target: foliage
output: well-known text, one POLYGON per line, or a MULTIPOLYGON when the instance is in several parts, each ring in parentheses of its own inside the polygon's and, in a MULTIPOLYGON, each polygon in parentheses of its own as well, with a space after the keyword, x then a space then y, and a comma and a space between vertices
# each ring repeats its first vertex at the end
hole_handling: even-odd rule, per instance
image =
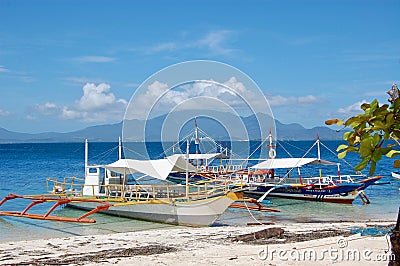
MULTIPOLYGON (((375 171, 377 162, 381 160, 383 155, 392 158, 400 154, 400 141, 400 98, 397 98, 390 106, 387 104, 380 105, 376 99, 369 103, 365 103, 361 105, 362 113, 349 118, 345 121, 337 119, 325 120, 325 124, 342 126, 351 130, 344 133, 344 139, 348 144, 340 145, 337 149, 339 158, 344 158, 348 152, 355 152, 360 154, 361 162, 353 170, 360 171, 370 165, 369 175, 373 175, 375 171)), ((396 166, 400 161, 394 161, 396 166)))

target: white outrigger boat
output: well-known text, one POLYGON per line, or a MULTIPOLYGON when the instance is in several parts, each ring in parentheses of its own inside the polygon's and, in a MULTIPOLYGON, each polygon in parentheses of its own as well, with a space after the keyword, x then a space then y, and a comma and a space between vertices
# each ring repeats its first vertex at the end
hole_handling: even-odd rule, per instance
POLYGON ((84 179, 72 177, 59 181, 55 179, 47 179, 46 184, 49 194, 24 196, 12 194, 0 201, 0 206, 11 199, 20 198, 32 201, 23 211, 0 211, 0 216, 13 216, 37 219, 71 222, 96 222, 87 216, 97 212, 144 220, 178 225, 205 226, 213 224, 219 217, 233 202, 242 198, 243 194, 241 189, 231 189, 227 183, 220 182, 216 184, 209 182, 193 185, 188 182, 184 184, 155 184, 143 185, 136 183, 131 184, 127 181, 133 173, 139 173, 164 181, 172 171, 194 171, 195 167, 185 160, 185 154, 178 154, 157 160, 134 160, 121 158, 121 142, 119 146, 119 160, 111 164, 88 166, 88 144, 86 140, 85 145, 85 175, 84 179), (68 207, 76 208, 89 211, 83 215, 77 218, 53 216, 50 215, 57 207, 64 204, 68 207), (55 202, 47 213, 42 215, 27 212, 34 206, 46 202, 55 202), (100 179, 103 172, 104 178, 100 179))

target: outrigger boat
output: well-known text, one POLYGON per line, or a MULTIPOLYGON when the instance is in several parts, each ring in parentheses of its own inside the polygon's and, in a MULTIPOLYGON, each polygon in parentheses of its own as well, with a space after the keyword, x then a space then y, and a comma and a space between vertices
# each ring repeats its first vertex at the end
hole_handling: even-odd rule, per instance
MULTIPOLYGON (((235 201, 243 198, 243 190, 239 188, 234 188, 227 183, 204 182, 200 184, 191 184, 187 182, 183 184, 154 184, 144 185, 136 183, 129 184, 129 177, 136 173, 141 173, 159 180, 164 181, 172 171, 186 171, 186 181, 188 181, 188 171, 195 171, 195 167, 189 163, 185 155, 178 154, 157 160, 142 160, 122 159, 121 142, 119 146, 119 160, 111 164, 88 166, 88 144, 86 140, 85 145, 85 179, 73 177, 59 181, 55 179, 47 179, 46 184, 49 194, 24 196, 12 194, 0 201, 0 206, 13 199, 25 199, 32 202, 22 211, 0 211, 0 216, 13 216, 37 219, 71 222, 84 222, 91 223, 96 221, 87 217, 97 212, 144 220, 178 225, 205 226, 213 224, 226 209, 235 201), (60 205, 89 211, 77 218, 54 216, 50 215, 60 205), (43 215, 29 213, 32 207, 45 202, 54 202, 53 206, 43 215), (101 180, 102 171, 105 177, 101 180)), ((262 206, 257 209, 263 210, 262 206)))
POLYGON ((340 170, 340 164, 320 159, 320 143, 319 137, 310 149, 317 145, 318 150, 318 158, 275 158, 276 153, 272 144, 272 136, 270 133, 269 138, 270 158, 263 161, 245 170, 239 171, 234 175, 236 182, 247 185, 248 189, 245 193, 251 196, 258 197, 260 202, 268 196, 295 199, 351 204, 359 196, 365 205, 371 203, 363 191, 369 186, 373 184, 381 178, 381 176, 366 178, 361 175, 341 175, 340 170), (322 170, 320 170, 319 176, 303 178, 299 168, 301 168, 308 165, 337 165, 337 175, 332 175, 322 176, 322 170), (298 177, 294 178, 289 176, 294 168, 298 168, 298 177), (276 170, 285 169, 287 173, 282 176, 277 175, 276 170))
MULTIPOLYGON (((366 178, 359 181, 354 181, 354 177, 361 177, 354 175, 333 175, 313 177, 302 178, 300 171, 298 177, 294 178, 286 176, 282 178, 275 176, 273 177, 248 174, 242 175, 242 179, 248 179, 243 182, 249 186, 247 194, 265 198, 266 196, 305 200, 309 200, 339 203, 352 203, 359 195, 365 204, 370 203, 363 190, 381 178, 381 176, 366 178)), ((292 169, 297 167, 299 169, 304 166, 313 164, 332 165, 331 162, 319 160, 316 158, 285 158, 281 159, 270 159, 252 167, 252 169, 277 169, 292 169)))

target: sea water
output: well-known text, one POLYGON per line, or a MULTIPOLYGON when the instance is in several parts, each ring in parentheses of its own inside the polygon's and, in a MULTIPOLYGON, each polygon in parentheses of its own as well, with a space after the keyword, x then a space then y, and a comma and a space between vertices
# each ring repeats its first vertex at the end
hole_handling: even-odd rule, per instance
MULTIPOLYGON (((390 220, 396 219, 400 201, 400 182, 392 178, 393 163, 391 159, 385 158, 379 163, 375 174, 383 176, 380 182, 388 184, 371 186, 365 191, 372 203, 364 206, 359 198, 352 204, 341 204, 272 198, 268 199, 273 203, 265 206, 281 210, 281 212, 262 213, 240 209, 228 209, 215 224, 216 226, 231 225, 244 225, 250 222, 296 222, 390 220)), ((83 177, 84 169, 84 143, 23 143, 21 144, 0 144, 0 199, 11 193, 23 195, 46 193, 46 178, 83 177)), ((85 224, 26 219, 15 217, 0 217, 0 242, 19 240, 85 235, 169 228, 174 226, 157 223, 147 222, 99 214, 91 216, 98 221, 94 224, 85 224)), ((108 164, 118 159, 118 143, 89 143, 89 164, 108 164)), ((302 156, 314 142, 306 141, 290 141, 279 144, 277 149, 278 157, 288 157, 283 148, 295 157, 302 156)), ((11 200, 0 207, 0 211, 11 210, 22 210, 29 203, 25 200, 11 200)), ((146 148, 151 157, 158 158, 164 156, 161 143, 147 143, 146 148)), ((83 212, 67 208, 59 208, 53 215, 76 217, 80 216, 83 212)), ((52 204, 43 204, 32 208, 31 212, 40 213, 45 213, 52 204)), ((357 154, 350 154, 345 158, 350 165, 355 166, 359 160, 357 154)), ((336 155, 322 149, 323 159, 337 161, 336 155)), ((327 141, 323 143, 331 150, 335 150, 340 141, 327 141)), ((335 169, 322 167, 323 174, 335 174, 335 169)), ((351 171, 351 167, 346 167, 346 163, 341 162, 343 174, 351 171)), ((313 157, 317 156, 315 147, 308 157, 313 157)), ((251 147, 257 147, 258 143, 251 143, 251 147)), ((240 155, 240 150, 235 152, 240 155)))

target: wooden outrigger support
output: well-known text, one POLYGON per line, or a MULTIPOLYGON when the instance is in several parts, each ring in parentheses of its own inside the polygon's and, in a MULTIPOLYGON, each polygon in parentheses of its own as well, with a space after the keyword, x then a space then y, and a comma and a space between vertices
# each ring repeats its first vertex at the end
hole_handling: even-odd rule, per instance
POLYGON ((280 210, 272 208, 266 208, 255 199, 251 198, 243 198, 243 202, 247 202, 255 204, 257 206, 253 206, 245 204, 240 204, 234 203, 229 206, 232 208, 246 209, 248 210, 264 212, 280 212, 280 210))
POLYGON ((10 216, 28 218, 33 219, 48 220, 66 222, 93 223, 97 221, 92 218, 85 218, 88 216, 100 211, 106 210, 112 205, 101 202, 100 201, 82 198, 68 198, 36 196, 23 196, 14 194, 10 194, 10 195, 3 198, 0 202, 0 206, 9 200, 20 198, 21 199, 27 199, 33 201, 22 211, 0 211, 0 216, 10 216), (97 202, 102 203, 90 211, 77 218, 72 217, 50 216, 51 213, 58 207, 62 205, 67 204, 74 201, 86 201, 97 202), (44 215, 40 214, 27 213, 34 206, 46 202, 56 202, 44 215))
POLYGON ((370 200, 369 199, 363 190, 362 192, 361 190, 361 194, 360 192, 359 196, 363 202, 364 206, 366 204, 370 204, 370 200))

